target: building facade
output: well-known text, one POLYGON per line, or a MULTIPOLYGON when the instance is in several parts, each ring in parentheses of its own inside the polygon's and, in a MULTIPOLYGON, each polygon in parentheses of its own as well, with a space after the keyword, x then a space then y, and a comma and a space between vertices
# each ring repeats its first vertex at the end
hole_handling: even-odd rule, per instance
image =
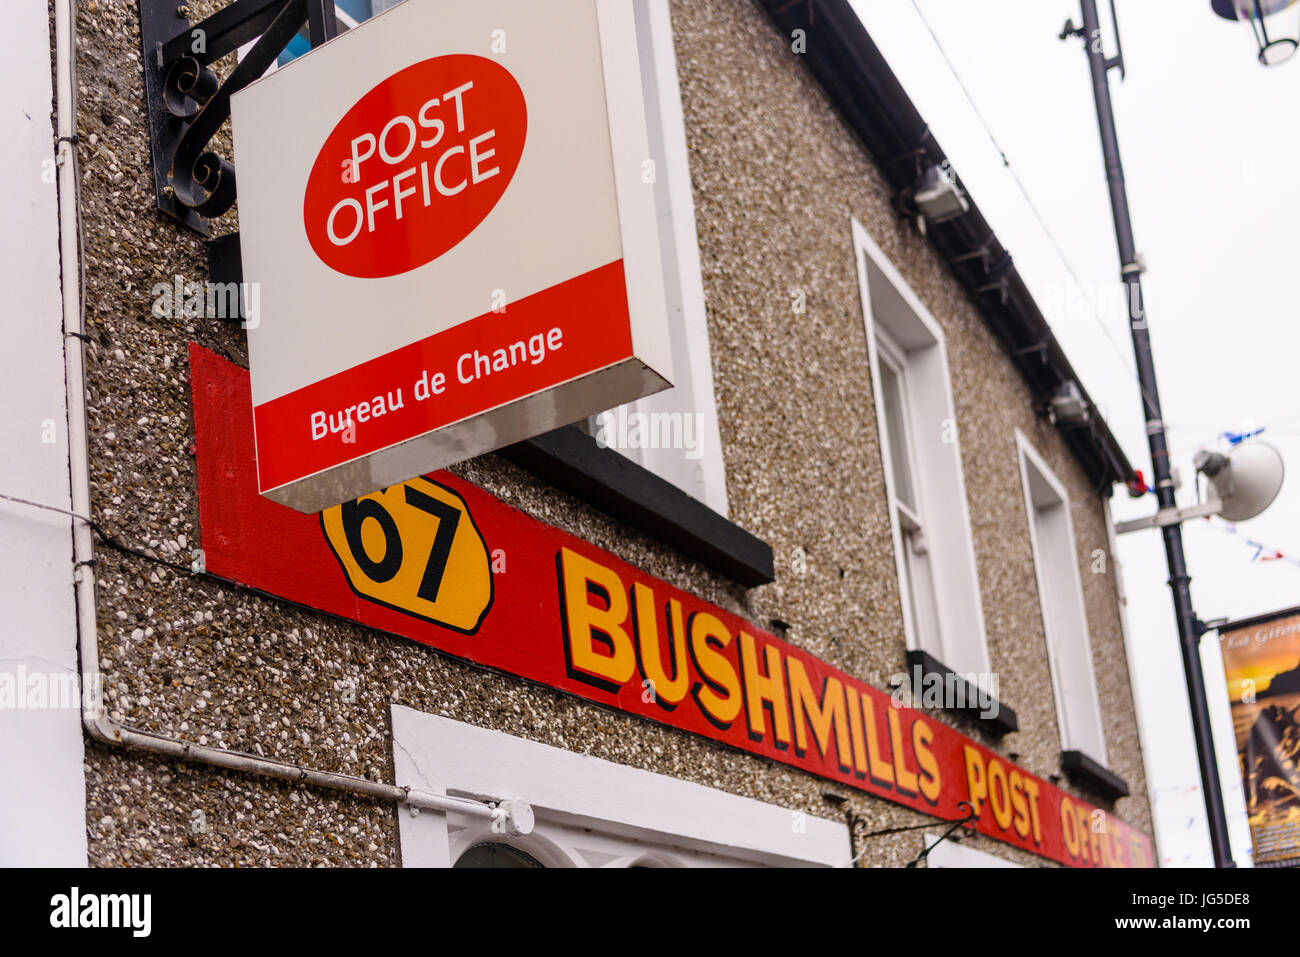
MULTIPOLYGON (((16 774, 1 808, 33 826, 28 843, 6 836, 2 859, 116 866, 355 866, 902 865, 918 859, 972 803, 977 831, 929 851, 930 865, 1155 864, 1107 498, 1132 473, 1002 248, 856 18, 843 0, 635 0, 635 23, 677 379, 673 390, 452 467, 444 482, 480 530, 491 595, 473 630, 401 619, 298 544, 318 527, 240 505, 252 461, 241 424, 249 290, 241 313, 218 315, 207 284, 234 281, 228 250, 159 211, 146 101, 141 2, 98 0, 75 4, 75 146, 25 211, 45 247, 13 252, 48 289, 8 366, 15 420, 3 523, 45 557, 37 569, 6 578, 7 662, 35 672, 69 671, 102 676, 102 712, 83 736, 80 710, 0 712, 0 720, 33 724, 40 753, 3 745, 16 774), (617 665, 624 639, 645 651, 640 595, 669 635, 668 661, 617 665), (851 679, 892 700, 864 732, 855 710, 867 690, 846 691, 847 712, 826 703, 851 679), (84 355, 84 389, 59 412, 65 344, 84 355), (785 660, 780 692, 764 698, 755 661, 785 660), (30 504, 77 510, 79 469, 94 524, 30 504), (62 203, 63 246, 81 259, 49 259, 62 203), (45 419, 55 420, 58 441, 31 449, 45 419), (84 310, 84 339, 61 336, 84 310), (799 699, 805 670, 824 681, 799 699), (693 622, 724 626, 696 642, 693 622), (956 196, 948 219, 929 204, 956 196), (27 605, 48 591, 50 615, 27 605), (676 601, 692 616, 673 629, 676 601)), ((49 44, 22 61, 33 79, 26 104, 61 103, 57 0, 14 38, 49 44)), ((29 163, 69 152, 36 112, 29 163)), ((341 26, 358 24, 392 4, 337 0, 341 26)), ((212 221, 215 236, 238 232, 238 207, 212 221)), ((226 4, 196 0, 185 11, 194 24, 226 4)), ((382 550, 362 528, 363 566, 382 550)), ((228 127, 213 145, 229 157, 228 127)))

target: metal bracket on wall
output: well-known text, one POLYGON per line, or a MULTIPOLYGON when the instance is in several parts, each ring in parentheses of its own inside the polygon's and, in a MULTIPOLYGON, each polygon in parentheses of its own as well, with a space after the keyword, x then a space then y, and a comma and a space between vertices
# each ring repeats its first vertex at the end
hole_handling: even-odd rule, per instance
POLYGON ((1038 342, 1026 347, 1016 350, 1011 354, 1018 356, 1034 354, 1038 355, 1042 364, 1046 366, 1048 359, 1050 342, 1046 338, 1038 342))
MULTIPOLYGON (((945 840, 953 839, 953 835, 959 830, 974 834, 978 815, 974 807, 970 802, 963 801, 958 803, 958 810, 962 812, 962 817, 948 822, 950 825, 941 837, 932 844, 924 848, 918 856, 906 864, 905 868, 916 868, 940 844, 945 840)), ((862 867, 860 859, 867 849, 865 845, 859 852, 857 833, 858 827, 866 823, 865 819, 855 814, 842 795, 832 792, 823 792, 823 798, 832 805, 843 808, 850 839, 850 851, 853 856, 850 865, 855 868, 862 867)), ((931 828, 935 826, 933 821, 922 824, 887 828, 867 833, 860 838, 864 842, 871 838, 931 828)))
POLYGON ((914 868, 923 861, 928 861, 929 854, 945 840, 950 840, 959 829, 963 829, 968 832, 973 832, 976 824, 977 814, 972 804, 963 801, 958 804, 959 809, 966 808, 965 812, 963 817, 951 823, 947 830, 935 841, 923 849, 918 856, 906 865, 907 868, 914 868))
POLYGON ((229 117, 232 95, 263 75, 306 24, 313 47, 332 38, 338 32, 333 0, 236 0, 196 25, 189 22, 189 9, 173 0, 139 0, 146 106, 157 206, 162 212, 204 236, 211 235, 210 220, 227 212, 236 201, 235 166, 208 147, 229 117), (249 43, 253 44, 223 82, 210 66, 249 43))
POLYGON ((1007 302, 1009 291, 1009 277, 1012 270, 1012 257, 1010 253, 1004 250, 1003 255, 995 262, 989 263, 986 267, 986 273, 991 281, 973 288, 973 292, 976 296, 991 292, 997 292, 1003 305, 1007 302))
MULTIPOLYGON (((1103 58, 1102 63, 1106 72, 1118 68, 1121 76, 1121 80, 1126 80, 1126 69, 1115 4, 1115 0, 1109 0, 1111 19, 1115 40, 1116 52, 1115 57, 1103 58)), ((1075 36, 1089 42, 1100 43, 1100 30, 1095 31, 1096 35, 1090 41, 1086 36, 1086 30, 1080 26, 1076 26, 1072 18, 1067 20, 1058 38, 1063 41, 1075 36)))
POLYGON ((978 259, 986 276, 990 272, 991 264, 991 242, 986 242, 986 244, 962 254, 954 256, 948 260, 950 266, 967 263, 978 259))

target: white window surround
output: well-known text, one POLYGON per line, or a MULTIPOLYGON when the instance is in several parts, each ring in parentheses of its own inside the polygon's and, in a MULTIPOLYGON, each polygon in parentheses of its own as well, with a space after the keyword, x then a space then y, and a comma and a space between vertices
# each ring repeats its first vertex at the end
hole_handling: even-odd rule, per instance
MULTIPOLYGON (((950 839, 939 842, 926 857, 927 868, 1020 868, 1020 865, 997 856, 968 846, 962 843, 950 839)), ((942 832, 928 832, 922 831, 922 848, 931 846, 942 836, 942 832)))
MULTIPOLYGON (((648 422, 679 423, 695 448, 616 448, 623 455, 678 487, 726 518, 728 502, 716 406, 709 337, 684 118, 668 0, 633 0, 645 99, 647 129, 655 175, 655 195, 660 227, 660 244, 670 321, 675 387, 604 414, 606 423, 617 422, 617 415, 645 414, 648 422)), ((602 416, 594 416, 590 428, 597 434, 602 416)))
POLYGON ((1020 429, 1015 434, 1042 617, 1063 750, 1079 750, 1103 766, 1108 766, 1106 745, 1093 664, 1070 502, 1064 486, 1020 429))
POLYGON ((448 867, 472 846, 484 842, 510 844, 549 866, 847 866, 850 855, 846 824, 805 815, 719 790, 399 706, 391 706, 395 779, 399 784, 436 793, 490 800, 520 799, 529 802, 537 819, 533 834, 515 838, 492 833, 488 821, 427 810, 415 814, 407 807, 398 808, 402 865, 448 867))
POLYGON ((856 218, 850 222, 858 276, 895 557, 908 650, 922 650, 956 673, 984 675, 990 672, 986 634, 944 336, 940 326, 856 218), (933 628, 917 622, 908 597, 909 567, 895 484, 881 373, 882 337, 901 353, 906 364, 915 492, 924 520, 929 571, 932 577, 936 624, 933 628))

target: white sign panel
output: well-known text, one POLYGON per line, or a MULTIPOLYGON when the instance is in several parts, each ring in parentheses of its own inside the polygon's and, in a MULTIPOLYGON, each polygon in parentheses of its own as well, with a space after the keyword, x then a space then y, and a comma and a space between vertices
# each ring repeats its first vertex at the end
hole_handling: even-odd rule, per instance
POLYGON ((273 500, 310 513, 569 423, 672 385, 671 356, 632 5, 624 0, 408 0, 239 92, 232 105, 244 281, 259 283, 260 320, 248 332, 259 489, 273 500))

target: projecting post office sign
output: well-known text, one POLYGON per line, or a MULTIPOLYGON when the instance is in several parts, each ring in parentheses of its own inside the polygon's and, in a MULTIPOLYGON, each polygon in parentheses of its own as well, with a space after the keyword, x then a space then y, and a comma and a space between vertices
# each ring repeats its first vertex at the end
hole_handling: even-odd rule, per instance
POLYGON ((473 3, 408 0, 239 92, 232 104, 244 280, 259 285, 261 322, 248 332, 258 483, 260 494, 304 512, 322 510, 669 387, 673 374, 652 183, 643 176, 649 154, 632 5, 623 0, 479 0, 473 3))

